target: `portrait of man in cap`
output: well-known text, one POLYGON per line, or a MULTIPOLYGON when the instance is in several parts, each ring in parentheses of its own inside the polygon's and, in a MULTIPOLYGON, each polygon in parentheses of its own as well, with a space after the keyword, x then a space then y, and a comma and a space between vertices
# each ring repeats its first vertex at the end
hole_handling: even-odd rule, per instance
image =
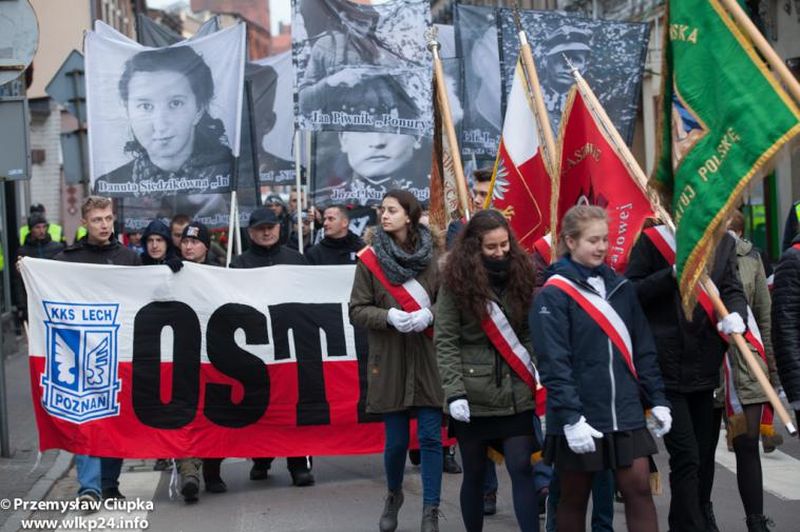
POLYGON ((539 71, 544 97, 545 105, 552 118, 554 114, 559 118, 564 107, 569 90, 574 83, 574 79, 571 70, 570 63, 583 75, 589 63, 591 50, 590 43, 592 35, 591 30, 574 26, 565 25, 550 34, 542 44, 540 58, 544 68, 539 71))

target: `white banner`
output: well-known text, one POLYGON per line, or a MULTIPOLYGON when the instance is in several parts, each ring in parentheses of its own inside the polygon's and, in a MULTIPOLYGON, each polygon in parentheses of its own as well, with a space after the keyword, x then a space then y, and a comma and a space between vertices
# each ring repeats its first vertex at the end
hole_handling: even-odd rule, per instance
POLYGON ((162 48, 144 47, 102 25, 86 35, 86 83, 91 183, 97 194, 115 197, 147 196, 158 197, 188 194, 222 193, 230 191, 233 158, 239 154, 245 47, 245 25, 241 23, 210 35, 162 48))

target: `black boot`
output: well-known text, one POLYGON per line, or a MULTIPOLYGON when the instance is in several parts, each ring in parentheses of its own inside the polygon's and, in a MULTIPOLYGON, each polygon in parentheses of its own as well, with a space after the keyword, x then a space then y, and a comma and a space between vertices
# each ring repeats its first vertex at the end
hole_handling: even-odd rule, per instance
POLYGON ((394 532, 398 525, 398 512, 404 501, 404 495, 402 489, 399 489, 395 491, 389 491, 386 496, 384 509, 379 522, 379 528, 380 532, 394 532))
POLYGON ((770 532, 771 527, 775 526, 772 520, 761 514, 754 514, 746 516, 746 523, 748 532, 770 532))
POLYGON ((706 519, 708 532, 720 532, 718 528, 713 510, 713 506, 711 502, 703 504, 702 508, 703 514, 706 519))
POLYGON ((462 469, 458 463, 455 458, 455 451, 454 447, 443 447, 443 472, 451 474, 462 474, 462 469))
POLYGON ((438 506, 428 505, 424 505, 421 526, 421 532, 439 532, 439 524, 438 519, 441 514, 439 510, 438 506))

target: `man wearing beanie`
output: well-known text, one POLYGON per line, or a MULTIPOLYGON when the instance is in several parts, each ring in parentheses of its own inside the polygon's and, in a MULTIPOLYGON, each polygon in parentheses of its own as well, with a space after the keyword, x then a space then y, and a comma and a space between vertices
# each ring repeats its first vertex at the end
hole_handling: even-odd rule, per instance
POLYGON ((184 227, 181 238, 180 245, 180 249, 181 255, 185 260, 201 264, 208 264, 215 265, 213 261, 209 261, 209 249, 211 244, 210 233, 207 227, 200 222, 192 222, 184 227))
MULTIPOLYGON (((281 225, 281 219, 271 208, 261 207, 251 213, 248 226, 248 233, 251 243, 250 248, 242 254, 235 257, 231 263, 231 268, 257 268, 283 264, 294 265, 308 265, 306 259, 298 252, 287 248, 280 243, 281 225)), ((287 457, 287 464, 294 486, 308 486, 314 484, 314 478, 310 470, 311 457, 287 457)), ((255 458, 250 473, 250 480, 263 480, 267 478, 273 458, 255 458)))
MULTIPOLYGON (((206 491, 213 493, 222 493, 227 491, 227 487, 220 477, 219 472, 221 459, 203 459, 192 457, 185 457, 174 460, 180 479, 180 492, 187 504, 198 502, 200 473, 202 469, 206 491)), ((208 228, 200 222, 191 222, 183 228, 180 241, 180 253, 185 261, 216 266, 214 262, 209 260, 210 234, 208 228)))
MULTIPOLYGON (((43 213, 36 212, 28 217, 28 233, 22 246, 18 249, 17 260, 23 257, 30 257, 46 259, 52 259, 65 248, 63 243, 54 241, 48 231, 48 223, 43 213)), ((27 296, 18 267, 13 278, 15 291, 17 298, 18 317, 20 321, 27 321, 27 296)))

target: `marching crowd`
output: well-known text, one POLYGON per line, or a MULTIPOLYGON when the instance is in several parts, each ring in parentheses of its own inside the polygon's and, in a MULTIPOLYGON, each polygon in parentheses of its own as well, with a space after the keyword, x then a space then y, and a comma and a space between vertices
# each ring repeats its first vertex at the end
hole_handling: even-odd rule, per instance
MULTIPOLYGON (((763 339, 764 354, 756 353, 775 388, 782 387, 793 410, 800 412, 800 234, 791 235, 775 271, 771 294, 760 253, 742 237, 743 221, 736 213, 714 251, 708 272, 730 314, 719 320, 698 306, 691 317, 683 313, 672 257, 663 250, 659 226, 647 227, 632 250, 624 277, 607 266, 608 224, 602 207, 575 206, 561 219, 556 259, 523 250, 501 212, 483 208, 491 172, 476 171, 473 192, 475 212, 470 219, 451 223, 445 238, 426 226, 423 207, 410 192, 395 189, 385 194, 378 211, 378 223, 361 239, 349 230, 348 208, 334 204, 322 211, 324 237, 302 254, 289 247, 290 224, 285 204, 260 207, 249 216, 249 249, 232 260, 231 268, 257 268, 278 265, 357 264, 350 302, 350 322, 366 331, 369 345, 367 412, 382 415, 385 432, 384 464, 387 490, 378 525, 381 531, 395 531, 404 500, 403 481, 412 417, 418 424, 419 451, 411 458, 421 465, 423 509, 421 531, 438 531, 442 472, 462 472, 441 432, 457 440, 464 471, 459 500, 465 530, 482 531, 485 516, 496 512, 496 463, 504 463, 510 476, 515 516, 521 531, 539 530, 541 513, 547 530, 584 531, 589 496, 593 501, 592 530, 611 530, 615 497, 624 501, 627 529, 645 532, 659 529, 651 489, 657 438, 663 438, 669 457, 670 508, 668 525, 673 532, 718 532, 711 501, 715 452, 724 415, 730 449, 736 454, 738 486, 749 532, 769 531, 772 523, 764 514, 759 437, 769 451, 781 442, 772 429, 767 398, 727 335, 746 332, 751 311, 763 339), (738 408, 723 399, 735 394, 738 408)), ((180 215, 169 225, 154 219, 142 233, 138 251, 117 241, 112 201, 90 195, 80 210, 87 234, 68 248, 52 235, 44 213, 32 212, 20 255, 74 262, 123 265, 165 265, 178 273, 185 261, 219 266, 209 228, 180 215)), ((120 498, 119 481, 122 459, 77 455, 79 498, 120 498)), ((227 491, 220 472, 223 459, 173 457, 185 502, 198 501, 201 476, 208 493, 227 491)), ((313 485, 311 456, 286 458, 294 485, 313 485)), ((253 458, 250 479, 266 479, 273 457, 253 458)), ((164 458, 155 467, 170 467, 164 458)))

